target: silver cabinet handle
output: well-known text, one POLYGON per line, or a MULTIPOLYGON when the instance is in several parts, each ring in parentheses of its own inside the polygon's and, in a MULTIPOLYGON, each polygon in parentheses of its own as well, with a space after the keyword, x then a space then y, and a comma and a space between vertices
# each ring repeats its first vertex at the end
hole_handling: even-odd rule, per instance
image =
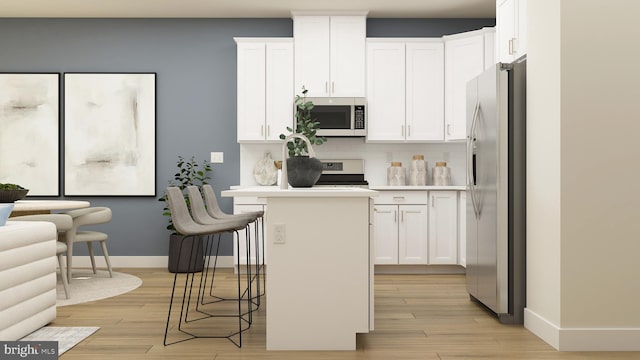
POLYGON ((270 125, 267 125, 267 136, 270 136, 270 125))
POLYGON ((394 199, 393 200, 397 202, 398 201, 404 201, 405 199, 405 197, 403 196, 396 196, 392 198, 394 199))
POLYGON ((401 211, 401 222, 404 222, 404 211, 405 210, 401 211))
POLYGON ((328 83, 326 80, 325 85, 325 93, 328 93, 328 83))
POLYGON ((394 223, 397 223, 397 210, 394 210, 394 223))
POLYGON ((447 135, 451 135, 450 130, 450 126, 452 125, 448 124, 447 125, 447 135))
POLYGON ((410 137, 411 135, 411 125, 407 125, 408 131, 407 137, 410 137))
POLYGON ((264 125, 261 125, 261 132, 260 130, 261 136, 264 136, 264 125))
POLYGON ((435 203, 433 194, 431 197, 432 208, 433 207, 435 207, 434 203, 435 203))
POLYGON ((405 129, 404 125, 401 125, 401 132, 403 138, 405 135, 405 129))
POLYGON ((334 81, 332 81, 331 92, 332 94, 336 92, 335 91, 334 81))
POLYGON ((517 43, 517 38, 512 38, 512 54, 516 54, 518 50, 517 43))

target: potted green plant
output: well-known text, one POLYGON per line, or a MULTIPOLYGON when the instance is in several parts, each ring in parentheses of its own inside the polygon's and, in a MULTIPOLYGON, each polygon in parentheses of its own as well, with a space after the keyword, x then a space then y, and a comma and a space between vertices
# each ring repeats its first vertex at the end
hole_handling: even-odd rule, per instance
POLYGON ((315 105, 306 98, 307 91, 303 86, 302 91, 302 95, 296 95, 294 104, 296 109, 295 116, 296 125, 295 128, 287 127, 290 135, 280 134, 279 138, 286 141, 287 150, 289 157, 286 161, 288 182, 294 187, 311 187, 316 183, 322 172, 322 165, 319 159, 309 156, 309 150, 306 142, 300 138, 289 138, 293 134, 302 135, 308 139, 310 145, 321 145, 328 140, 324 137, 316 135, 319 123, 312 118, 311 111, 315 105))
MULTIPOLYGON (((172 221, 166 193, 157 200, 165 203, 162 215, 168 217, 168 224, 166 228, 171 231, 170 238, 169 261, 168 267, 170 272, 177 273, 187 272, 188 270, 199 271, 203 269, 203 255, 202 247, 194 248, 194 238, 183 240, 185 237, 177 233, 172 221), (197 262, 189 268, 189 259, 192 252, 197 262), (187 241, 182 247, 182 251, 180 251, 180 247, 183 241, 187 241)), ((178 187, 182 190, 185 201, 189 206, 189 199, 185 191, 187 186, 192 185, 200 187, 205 184, 211 177, 212 167, 210 162, 205 160, 201 163, 196 162, 195 157, 187 159, 178 155, 178 160, 176 164, 178 171, 174 174, 174 178, 168 182, 168 186, 174 186, 178 187)))
POLYGON ((0 203, 12 203, 25 197, 29 190, 24 188, 20 185, 9 183, 0 183, 0 203))

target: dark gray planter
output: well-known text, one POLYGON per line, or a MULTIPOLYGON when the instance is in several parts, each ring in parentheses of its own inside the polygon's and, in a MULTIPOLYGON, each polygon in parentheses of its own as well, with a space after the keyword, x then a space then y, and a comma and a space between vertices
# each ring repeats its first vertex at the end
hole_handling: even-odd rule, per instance
POLYGON ((308 156, 295 156, 287 159, 287 175, 289 184, 293 187, 312 187, 319 179, 322 173, 322 164, 320 160, 316 158, 311 158, 308 156))
POLYGON ((169 272, 174 273, 201 272, 204 267, 203 247, 202 242, 198 237, 186 237, 182 235, 172 234, 170 237, 170 243, 168 267, 169 272), (182 251, 179 250, 182 244, 182 251), (191 258, 191 266, 189 261, 191 258))

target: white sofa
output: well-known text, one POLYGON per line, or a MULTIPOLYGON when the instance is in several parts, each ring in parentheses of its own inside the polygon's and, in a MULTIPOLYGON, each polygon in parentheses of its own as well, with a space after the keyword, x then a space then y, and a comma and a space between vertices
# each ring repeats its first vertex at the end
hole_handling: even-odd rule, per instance
POLYGON ((26 222, 8 221, 5 226, 0 227, 0 341, 10 341, 17 340, 53 321, 56 317, 56 240, 57 234, 55 224, 48 222, 26 222))

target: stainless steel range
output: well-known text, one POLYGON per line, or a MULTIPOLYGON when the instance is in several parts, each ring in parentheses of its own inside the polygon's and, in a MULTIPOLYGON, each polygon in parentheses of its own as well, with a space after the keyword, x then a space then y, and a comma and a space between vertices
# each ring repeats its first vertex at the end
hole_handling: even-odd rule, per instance
POLYGON ((315 186, 354 187, 359 187, 368 188, 368 183, 364 177, 364 160, 360 159, 333 159, 329 160, 321 160, 323 167, 323 173, 315 186))

